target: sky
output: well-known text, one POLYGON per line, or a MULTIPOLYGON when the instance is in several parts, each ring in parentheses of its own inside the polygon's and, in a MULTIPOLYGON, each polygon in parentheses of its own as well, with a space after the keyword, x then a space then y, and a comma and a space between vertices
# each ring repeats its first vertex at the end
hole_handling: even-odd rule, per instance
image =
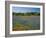
POLYGON ((12 12, 16 12, 17 13, 22 12, 20 13, 32 12, 40 12, 40 8, 36 8, 28 7, 12 7, 12 12))

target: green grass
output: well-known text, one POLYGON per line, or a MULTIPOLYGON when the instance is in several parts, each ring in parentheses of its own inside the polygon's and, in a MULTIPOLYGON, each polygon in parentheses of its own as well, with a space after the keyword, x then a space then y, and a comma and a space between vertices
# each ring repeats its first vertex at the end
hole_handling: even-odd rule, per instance
POLYGON ((31 24, 27 25, 23 25, 17 22, 16 23, 14 27, 13 26, 13 31, 21 31, 24 30, 22 31, 27 30, 33 29, 32 28, 31 24))

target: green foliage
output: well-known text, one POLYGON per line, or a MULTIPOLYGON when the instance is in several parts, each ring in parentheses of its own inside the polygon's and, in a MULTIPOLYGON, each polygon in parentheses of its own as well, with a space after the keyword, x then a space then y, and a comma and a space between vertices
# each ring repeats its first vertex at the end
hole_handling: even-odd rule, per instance
POLYGON ((41 14, 36 12, 31 12, 23 13, 19 12, 21 13, 17 13, 13 12, 13 15, 18 16, 32 16, 30 15, 39 16, 41 14))

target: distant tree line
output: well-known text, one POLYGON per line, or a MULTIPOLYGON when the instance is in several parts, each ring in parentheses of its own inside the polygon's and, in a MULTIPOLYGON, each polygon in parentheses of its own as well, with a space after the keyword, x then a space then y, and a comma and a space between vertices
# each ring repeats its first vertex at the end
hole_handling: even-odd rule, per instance
POLYGON ((29 16, 33 15, 36 16, 40 16, 40 13, 35 12, 31 12, 23 13, 20 12, 20 13, 13 12, 13 15, 18 16, 29 16))

